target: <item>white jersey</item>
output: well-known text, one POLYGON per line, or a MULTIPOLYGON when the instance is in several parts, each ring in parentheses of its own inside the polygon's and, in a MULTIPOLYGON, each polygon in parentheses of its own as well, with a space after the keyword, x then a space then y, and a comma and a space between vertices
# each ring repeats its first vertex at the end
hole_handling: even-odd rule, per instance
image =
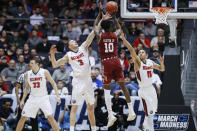
POLYGON ((141 65, 139 71, 137 72, 136 73, 139 86, 139 87, 143 88, 144 87, 148 87, 152 85, 153 83, 152 74, 153 76, 153 64, 152 60, 148 59, 146 59, 146 63, 143 63, 141 60, 141 65))
POLYGON ((38 72, 36 74, 31 70, 27 72, 28 77, 28 81, 30 88, 30 95, 37 96, 43 96, 48 95, 47 91, 46 80, 45 73, 45 69, 41 68, 40 68, 38 72))
POLYGON ((90 76, 91 72, 91 68, 89 58, 88 52, 86 50, 83 46, 84 45, 80 46, 77 52, 71 51, 70 51, 67 53, 69 61, 69 63, 71 66, 73 70, 73 76, 76 77, 80 77, 87 76, 89 74, 90 76))

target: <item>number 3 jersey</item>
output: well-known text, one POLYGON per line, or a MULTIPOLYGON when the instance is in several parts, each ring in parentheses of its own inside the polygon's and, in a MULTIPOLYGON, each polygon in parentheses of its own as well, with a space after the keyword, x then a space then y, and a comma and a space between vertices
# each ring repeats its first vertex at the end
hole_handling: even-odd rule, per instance
POLYGON ((44 96, 48 95, 47 91, 46 80, 45 73, 45 69, 42 68, 41 67, 37 73, 34 73, 32 70, 28 71, 27 72, 28 78, 27 82, 28 81, 30 88, 30 95, 37 96, 44 96))
POLYGON ((118 46, 118 40, 117 36, 115 32, 104 32, 106 33, 102 33, 101 36, 99 43, 99 51, 101 59, 109 58, 114 57, 118 57, 117 44, 118 46))
POLYGON ((81 45, 78 50, 77 52, 71 51, 70 51, 67 53, 69 61, 69 63, 71 66, 73 70, 73 76, 76 77, 81 77, 89 75, 90 77, 91 73, 91 68, 89 60, 89 55, 87 51, 86 50, 83 45, 81 45))
POLYGON ((140 88, 152 86, 153 82, 152 76, 153 74, 153 64, 152 60, 148 59, 147 58, 145 63, 144 64, 141 60, 141 65, 139 70, 140 71, 136 72, 137 78, 138 83, 140 88))

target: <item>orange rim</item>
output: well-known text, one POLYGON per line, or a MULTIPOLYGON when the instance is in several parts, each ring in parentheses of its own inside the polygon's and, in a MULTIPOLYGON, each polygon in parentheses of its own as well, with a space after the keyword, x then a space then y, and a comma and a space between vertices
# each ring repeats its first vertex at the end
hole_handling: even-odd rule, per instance
POLYGON ((173 10, 173 8, 167 7, 154 7, 150 10, 154 11, 159 12, 157 13, 163 14, 173 10))

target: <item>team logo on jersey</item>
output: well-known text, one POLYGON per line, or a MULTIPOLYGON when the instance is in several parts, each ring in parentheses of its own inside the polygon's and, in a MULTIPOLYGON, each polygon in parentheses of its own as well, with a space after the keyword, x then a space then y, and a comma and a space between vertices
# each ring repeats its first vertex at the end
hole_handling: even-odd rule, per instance
POLYGON ((78 59, 84 56, 84 54, 82 53, 77 56, 72 56, 71 59, 72 60, 78 59))
POLYGON ((25 111, 22 111, 22 114, 25 114, 25 111))
POLYGON ((153 69, 153 66, 143 66, 143 70, 148 70, 153 69))

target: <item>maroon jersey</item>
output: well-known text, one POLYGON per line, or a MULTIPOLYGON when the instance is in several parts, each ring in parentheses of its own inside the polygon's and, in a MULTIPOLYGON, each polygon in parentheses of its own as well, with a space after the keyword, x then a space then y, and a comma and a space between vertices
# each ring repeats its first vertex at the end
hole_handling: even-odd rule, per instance
POLYGON ((101 59, 109 58, 114 57, 118 57, 118 53, 117 49, 118 41, 117 34, 116 36, 115 32, 104 32, 106 33, 102 33, 101 36, 99 43, 99 51, 101 59))

